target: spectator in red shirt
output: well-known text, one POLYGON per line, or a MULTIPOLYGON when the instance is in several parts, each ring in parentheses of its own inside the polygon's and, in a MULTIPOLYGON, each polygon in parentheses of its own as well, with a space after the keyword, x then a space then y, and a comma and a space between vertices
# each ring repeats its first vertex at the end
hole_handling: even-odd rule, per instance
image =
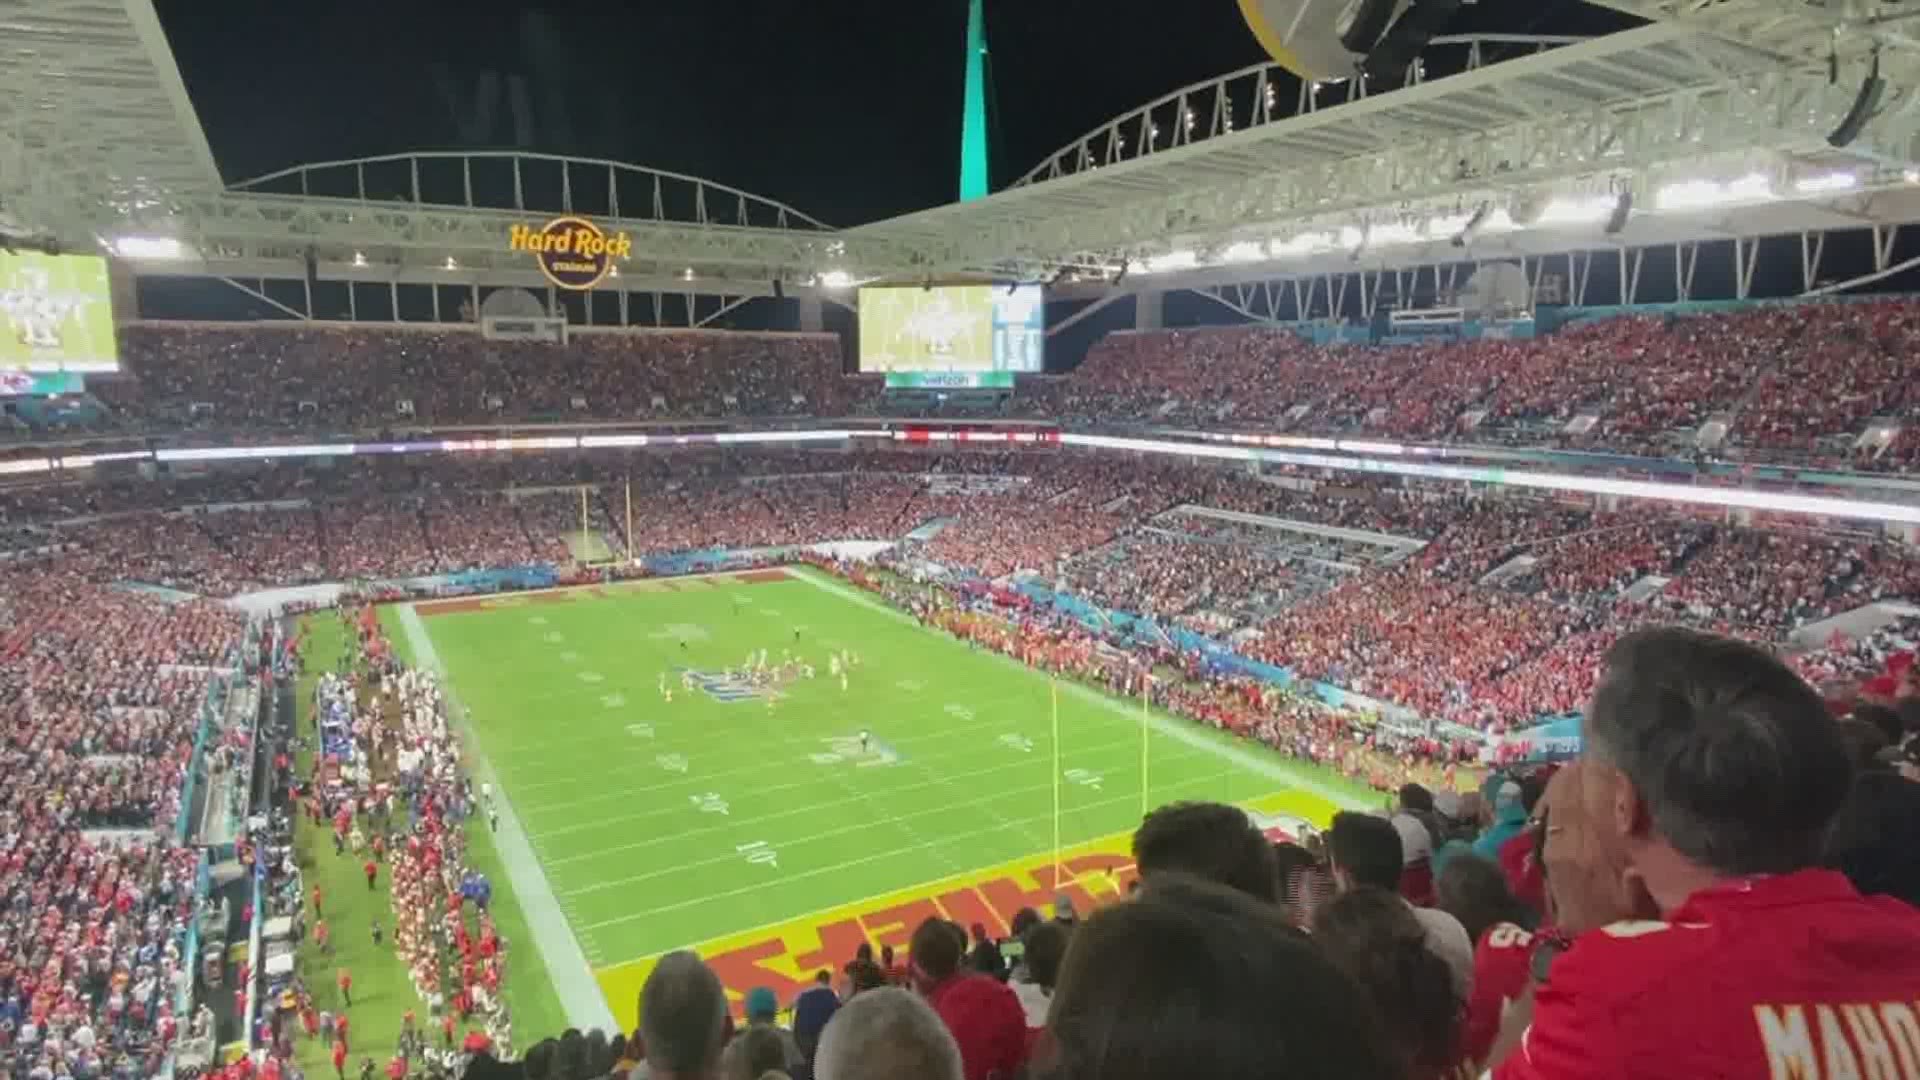
POLYGON ((347 1045, 344 1040, 336 1038, 333 1044, 331 1055, 332 1062, 336 1072, 337 1080, 344 1080, 344 1066, 348 1053, 347 1045))
MULTIPOLYGON (((1630 633, 1611 649, 1586 719, 1587 751, 1578 785, 1602 841, 1618 842, 1625 854, 1625 878, 1641 883, 1664 919, 1615 923, 1577 937, 1535 994, 1531 1027, 1495 1073, 1499 1080, 1575 1077, 1642 1078, 1908 1076, 1920 1069, 1920 911, 1886 897, 1863 898, 1838 872, 1816 868, 1828 829, 1852 782, 1840 737, 1818 694, 1774 657, 1746 643, 1683 629, 1663 628, 1630 633)), ((1547 877, 1557 897, 1563 875, 1558 832, 1547 839, 1547 877)))
POLYGON ((1357 985, 1285 921, 1278 907, 1190 875, 1168 872, 1145 883, 1136 898, 1102 908, 1075 929, 1048 1014, 1047 1030, 1036 1046, 1032 1074, 1038 1080, 1376 1080, 1405 1077, 1379 1021, 1357 985))
MULTIPOLYGON (((350 972, 342 968, 337 975, 337 984, 341 992, 344 1005, 351 1007, 351 992, 352 978, 350 972)), ((344 1020, 344 1013, 342 1019, 344 1020)))
POLYGON ((364 865, 363 870, 366 878, 368 890, 372 892, 375 888, 378 869, 378 864, 374 861, 370 859, 364 865))
POLYGON ((1460 921, 1475 946, 1472 991, 1467 1007, 1464 1047, 1467 1062, 1485 1061, 1498 1033, 1502 1014, 1509 1004, 1522 998, 1531 986, 1530 963, 1535 915, 1514 897, 1499 867, 1479 856, 1463 852, 1447 860, 1435 884, 1437 906, 1460 921))
POLYGON ((959 1046, 966 1080, 1011 1080, 1023 1064, 1025 1049, 1025 1013, 1013 991, 998 980, 962 966, 967 944, 965 932, 944 920, 929 917, 914 932, 909 960, 917 988, 941 1018, 959 1046))

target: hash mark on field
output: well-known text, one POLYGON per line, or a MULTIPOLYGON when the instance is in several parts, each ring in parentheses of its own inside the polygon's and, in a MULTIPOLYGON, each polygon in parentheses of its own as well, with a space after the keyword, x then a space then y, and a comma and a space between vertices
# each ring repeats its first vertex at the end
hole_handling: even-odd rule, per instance
POLYGON ((567 663, 577 663, 581 658, 578 652, 571 650, 563 650, 558 655, 561 661, 567 663))
POLYGON ((534 615, 528 617, 528 622, 533 625, 540 626, 545 626, 548 622, 546 617, 539 615, 534 615))
POLYGON ((581 681, 589 683, 598 683, 604 681, 604 676, 599 673, 591 671, 582 671, 576 675, 581 681))
POLYGON ((564 635, 558 631, 549 631, 542 637, 548 644, 558 644, 564 642, 564 635))
POLYGON ((610 709, 614 709, 622 707, 626 704, 626 699, 622 693, 615 693, 604 695, 600 698, 603 706, 610 709))

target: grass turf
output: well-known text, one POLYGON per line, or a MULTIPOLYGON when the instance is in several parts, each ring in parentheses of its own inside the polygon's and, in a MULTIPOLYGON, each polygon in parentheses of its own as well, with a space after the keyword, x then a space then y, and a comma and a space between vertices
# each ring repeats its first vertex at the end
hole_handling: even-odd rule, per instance
MULTIPOLYGON (((362 1056, 370 1057, 383 1069, 396 1044, 404 1012, 411 1008, 424 1020, 426 1012, 392 946, 393 915, 386 873, 380 874, 375 891, 366 889, 361 858, 335 856, 328 825, 315 826, 303 819, 295 827, 295 855, 306 879, 308 924, 313 925, 311 888, 320 884, 334 953, 322 956, 310 938, 300 946, 297 960, 320 1009, 341 1013, 343 1004, 336 982, 337 971, 345 967, 353 976, 349 1071, 354 1076, 362 1056), (370 925, 377 918, 385 934, 382 946, 372 944, 370 925)), ((516 1037, 538 1039, 564 1030, 566 1020, 515 898, 498 884, 507 878, 482 821, 475 819, 469 827, 469 859, 496 883, 493 909, 497 924, 513 949, 505 992, 513 1012, 516 1037)), ((348 640, 336 616, 329 612, 307 617, 304 652, 307 674, 300 678, 296 698, 302 736, 313 734, 311 711, 313 687, 320 673, 338 667, 348 640)), ((297 1061, 310 1076, 331 1076, 330 1046, 300 1038, 297 1042, 297 1061)), ((404 658, 409 659, 404 635, 389 622, 386 630, 404 658)), ((313 751, 307 747, 296 757, 301 776, 311 773, 313 751)))
MULTIPOLYGON (((1052 849, 1054 692, 1046 677, 810 583, 715 577, 498 598, 448 614, 421 607, 428 634, 481 750, 489 757, 588 961, 598 969, 1052 849), (817 677, 786 684, 775 701, 681 688, 680 667, 716 674, 764 648, 775 663, 787 649, 813 663, 817 677), (828 651, 850 649, 861 657, 845 691, 827 671, 828 651), (674 696, 668 703, 658 688, 663 674, 674 696), (873 735, 864 754, 856 736, 873 735)), ((1061 688, 1058 693, 1060 842, 1066 846, 1134 828, 1142 814, 1142 729, 1138 705, 1061 688)), ((1243 801, 1280 792, 1288 812, 1323 821, 1333 802, 1274 779, 1274 763, 1319 791, 1371 802, 1365 789, 1263 752, 1264 771, 1215 751, 1246 745, 1208 731, 1200 744, 1156 731, 1149 736, 1149 804, 1185 799, 1243 801)), ((532 975, 523 959, 514 978, 532 975)))

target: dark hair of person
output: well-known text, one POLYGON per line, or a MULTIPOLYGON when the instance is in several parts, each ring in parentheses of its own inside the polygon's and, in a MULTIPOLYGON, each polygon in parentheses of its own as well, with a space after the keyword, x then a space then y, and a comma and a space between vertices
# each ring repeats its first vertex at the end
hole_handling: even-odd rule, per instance
POLYGON ((1655 831, 1682 856, 1725 875, 1788 872, 1816 864, 1830 823, 1845 797, 1852 777, 1838 731, 1815 690, 1772 655, 1746 642, 1669 626, 1626 634, 1610 649, 1585 724, 1589 752, 1624 773, 1643 802, 1655 831))
POLYGON ((1902 723, 1902 732, 1901 739, 1920 733, 1920 699, 1911 698, 1900 700, 1895 706, 1902 723))
POLYGON ((1147 879, 1169 870, 1190 873, 1226 885, 1269 903, 1278 903, 1279 889, 1270 843, 1240 808, 1220 803, 1176 802, 1151 811, 1134 834, 1132 852, 1141 877, 1147 879))
POLYGON ((750 1026, 737 1037, 741 1045, 736 1050, 744 1067, 741 1071, 746 1077, 759 1077, 770 1071, 784 1071, 788 1066, 785 1042, 779 1029, 767 1026, 750 1026))
POLYGON ((1359 984, 1383 1022, 1409 1076, 1437 1076, 1458 1063, 1461 1051, 1459 1031, 1465 1004, 1458 996, 1449 965, 1428 947, 1424 929, 1411 908, 1395 893, 1364 886, 1341 894, 1316 909, 1313 920, 1314 940, 1321 952, 1359 984))
POLYGON ((1531 930, 1537 923, 1537 915, 1514 895, 1502 869, 1492 861, 1473 853, 1463 852, 1449 858, 1435 882, 1436 907, 1454 916, 1466 930, 1470 940, 1478 943, 1487 930, 1498 923, 1507 922, 1531 930))
POLYGON ((1389 890, 1397 889, 1402 872, 1404 854, 1399 834, 1390 821, 1375 815, 1352 811, 1343 811, 1335 814, 1325 836, 1330 860, 1357 884, 1374 886, 1389 890))
POLYGON ((1861 894, 1888 895, 1920 908, 1920 785, 1889 770, 1860 774, 1830 828, 1823 864, 1844 874, 1861 894))
POLYGON ((1857 709, 1855 714, 1837 722, 1836 728, 1848 760, 1855 773, 1877 770, 1883 768, 1877 757, 1889 744, 1880 727, 1874 723, 1860 718, 1857 709))
POLYGON ((1025 962, 1032 982, 1048 990, 1054 989, 1058 979, 1060 966, 1066 954, 1073 931, 1072 927, 1056 922, 1047 922, 1035 926, 1025 937, 1025 962))
POLYGON ((1272 844, 1279 890, 1279 897, 1282 903, 1297 902, 1300 898, 1294 895, 1294 872, 1315 867, 1319 863, 1313 854, 1301 845, 1288 841, 1277 841, 1272 844))
POLYGON ((1405 1074, 1391 1053, 1386 1033, 1357 985, 1285 922, 1276 906, 1193 875, 1169 872, 1154 876, 1135 899, 1102 907, 1074 931, 1030 1073, 1033 1080, 1268 1080, 1402 1080, 1405 1074))
POLYGON ((1022 937, 1033 927, 1038 925, 1043 921, 1038 911, 1030 907, 1024 907, 1015 913, 1009 925, 1009 929, 1012 936, 1018 938, 1022 937))
POLYGON ((1904 737, 1905 725, 1900 712, 1887 706, 1871 703, 1863 703, 1854 707, 1849 715, 1849 719, 1867 723, 1881 733, 1885 745, 1897 744, 1904 737))
POLYGON ((929 917, 916 928, 911 940, 910 950, 913 963, 929 978, 937 981, 953 975, 958 971, 964 951, 964 937, 956 937, 951 924, 936 917, 929 917))

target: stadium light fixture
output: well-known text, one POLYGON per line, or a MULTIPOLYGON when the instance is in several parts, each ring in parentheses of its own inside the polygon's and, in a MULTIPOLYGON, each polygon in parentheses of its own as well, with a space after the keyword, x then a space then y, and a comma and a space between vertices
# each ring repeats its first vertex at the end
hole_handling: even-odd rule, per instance
POLYGON ((1766 175, 1756 172, 1722 183, 1704 179, 1679 182, 1663 186, 1655 192, 1654 201, 1656 211, 1682 211, 1704 209, 1735 204, 1771 201, 1777 198, 1766 175))
POLYGON ((448 256, 445 261, 444 266, 444 270, 453 271, 459 268, 456 260, 453 256, 448 256))
POLYGON ((1260 243, 1249 241, 1241 241, 1232 244, 1225 248, 1219 257, 1219 261, 1225 263, 1235 263, 1256 262, 1265 258, 1267 254, 1260 243))
POLYGON ((1573 225, 1596 224, 1604 222, 1617 208, 1617 197, 1613 195, 1594 196, 1575 198, 1560 197, 1549 200, 1539 213, 1537 223, 1543 225, 1573 225))
POLYGON ((848 272, 836 269, 823 272, 819 276, 819 284, 825 288, 834 289, 842 289, 850 287, 853 283, 853 278, 848 272))
POLYGON ((1153 274, 1194 269, 1200 264, 1197 253, 1188 249, 1179 249, 1146 259, 1137 272, 1153 274))
POLYGON ((1915 184, 1920 183, 1920 170, 1908 169, 1903 172, 1903 180, 1909 184, 1915 184))
POLYGON ((1332 234, 1325 232, 1310 232, 1301 234, 1284 241, 1275 240, 1269 246, 1270 253, 1277 258, 1308 255, 1330 249, 1335 245, 1336 239, 1332 234))
POLYGON ((1858 186, 1858 179, 1854 174, 1846 172, 1834 172, 1803 178, 1795 182, 1795 191, 1804 194, 1823 194, 1849 190, 1858 186))
POLYGON ((363 252, 356 251, 352 258, 352 266, 356 268, 364 268, 369 264, 363 252))
POLYGON ((178 239, 167 237, 126 236, 114 240, 111 246, 115 254, 125 258, 168 260, 185 258, 190 253, 178 239))

